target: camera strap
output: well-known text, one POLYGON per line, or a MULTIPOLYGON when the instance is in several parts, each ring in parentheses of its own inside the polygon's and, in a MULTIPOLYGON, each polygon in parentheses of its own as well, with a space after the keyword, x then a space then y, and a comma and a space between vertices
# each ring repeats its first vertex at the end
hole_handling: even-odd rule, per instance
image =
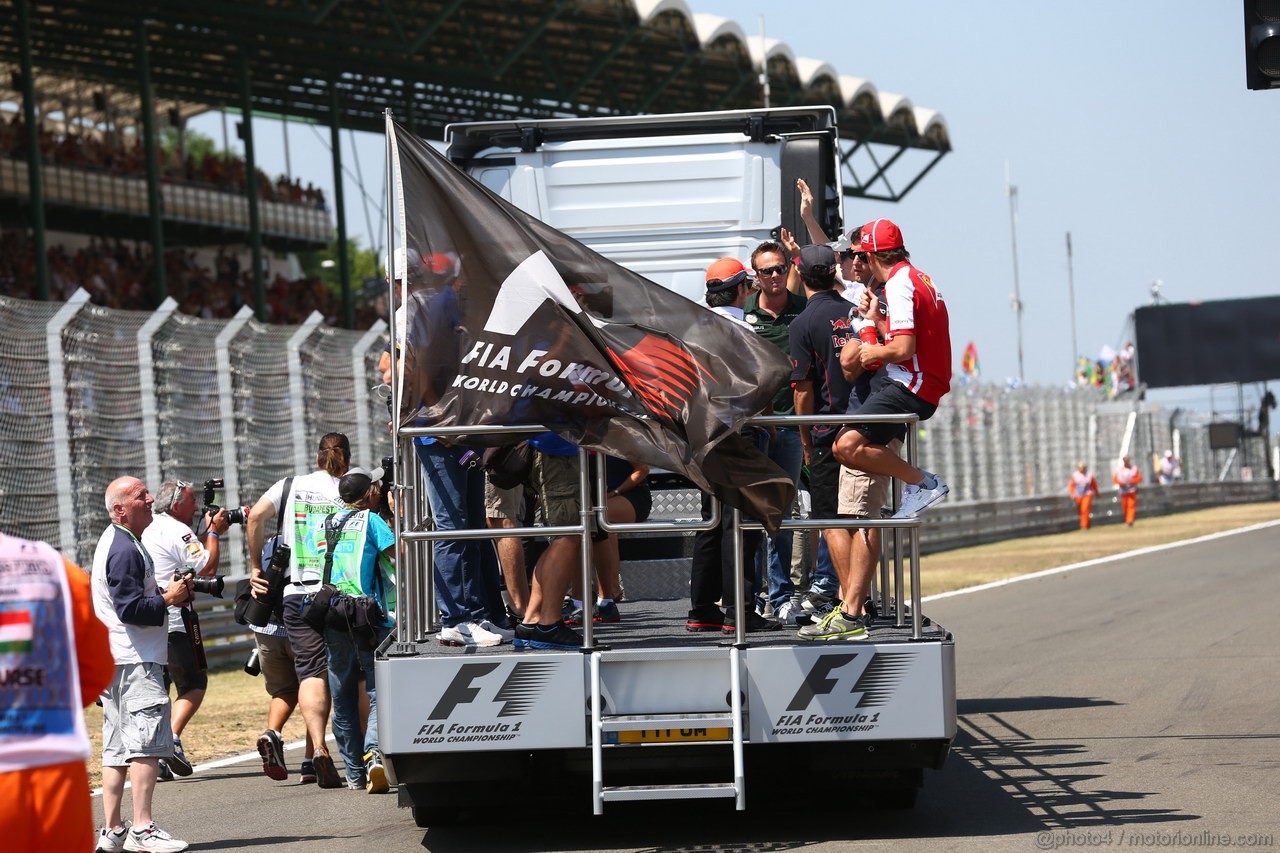
POLYGON ((351 509, 341 520, 336 529, 332 525, 332 521, 338 513, 333 513, 325 517, 324 525, 326 544, 325 564, 322 579, 322 586, 330 584, 334 549, 339 537, 349 520, 359 511, 351 509))
POLYGON ((277 528, 276 532, 277 542, 282 541, 278 538, 282 535, 282 526, 286 508, 292 508, 292 489, 293 476, 288 476, 284 482, 282 492, 281 510, 277 514, 277 528))

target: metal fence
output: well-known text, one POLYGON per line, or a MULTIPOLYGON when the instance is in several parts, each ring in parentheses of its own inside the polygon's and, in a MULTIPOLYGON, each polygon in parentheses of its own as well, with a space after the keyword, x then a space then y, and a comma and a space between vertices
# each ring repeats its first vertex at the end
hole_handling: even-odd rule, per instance
MULTIPOLYGON (((371 466, 391 452, 385 403, 371 395, 376 363, 388 341, 385 322, 364 333, 324 327, 317 313, 299 326, 262 325, 245 308, 232 320, 208 320, 180 314, 171 299, 153 313, 94 307, 80 291, 61 305, 0 297, 0 528, 14 535, 48 541, 83 564, 108 520, 102 496, 107 483, 124 473, 138 475, 153 488, 169 477, 196 483, 222 476, 228 505, 251 504, 277 479, 311 468, 318 438, 328 431, 343 431, 351 438, 354 463, 371 466)), ((1016 388, 971 383, 955 386, 932 419, 918 426, 921 465, 941 473, 952 488, 951 504, 1065 495, 1068 476, 1080 460, 1090 464, 1105 492, 1120 456, 1127 453, 1152 481, 1154 460, 1168 447, 1180 454, 1184 481, 1264 479, 1265 463, 1261 439, 1249 437, 1236 453, 1209 450, 1209 416, 1132 400, 1109 400, 1097 389, 1016 388)), ((235 536, 229 575, 244 571, 243 536, 235 536)))
MULTIPOLYGON (((61 305, 0 297, 0 528, 10 534, 47 541, 84 565, 108 521, 104 500, 105 485, 124 473, 141 477, 153 490, 166 478, 197 483, 220 477, 226 482, 218 500, 230 505, 251 505, 275 480, 313 467, 318 438, 330 431, 345 432, 351 439, 354 463, 371 467, 391 451, 386 404, 371 395, 377 361, 388 342, 385 322, 364 333, 327 328, 317 313, 299 327, 258 324, 247 307, 231 320, 208 320, 180 314, 170 299, 154 312, 122 311, 93 306, 82 289, 61 305)), ((226 574, 244 574, 246 566, 243 536, 237 536, 226 574)))

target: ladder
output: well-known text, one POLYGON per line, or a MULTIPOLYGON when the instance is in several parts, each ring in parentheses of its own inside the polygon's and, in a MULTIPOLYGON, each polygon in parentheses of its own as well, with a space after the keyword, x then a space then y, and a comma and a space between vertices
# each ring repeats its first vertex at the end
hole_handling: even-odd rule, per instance
MULTIPOLYGON (((624 714, 603 714, 602 663, 604 653, 596 649, 590 656, 591 706, 591 727, 593 811, 596 816, 602 814, 605 802, 685 799, 734 798, 737 810, 745 810, 743 739, 743 704, 741 686, 741 649, 732 645, 728 648, 730 712, 687 712, 624 714), (607 734, 628 731, 691 727, 726 728, 730 731, 733 776, 732 781, 690 784, 675 782, 659 785, 622 785, 608 786, 604 784, 604 747, 607 734)), ((611 660, 653 660, 655 650, 631 652, 608 651, 611 660)), ((657 650, 656 657, 681 657, 680 650, 657 650)))

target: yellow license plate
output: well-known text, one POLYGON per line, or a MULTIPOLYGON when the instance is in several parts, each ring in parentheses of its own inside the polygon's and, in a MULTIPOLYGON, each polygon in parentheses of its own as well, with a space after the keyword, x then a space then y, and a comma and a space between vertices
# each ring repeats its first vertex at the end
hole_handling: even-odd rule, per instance
POLYGON ((724 741, 729 739, 729 728, 687 728, 680 729, 631 730, 612 733, 613 738, 617 738, 611 742, 626 744, 707 741, 724 741))

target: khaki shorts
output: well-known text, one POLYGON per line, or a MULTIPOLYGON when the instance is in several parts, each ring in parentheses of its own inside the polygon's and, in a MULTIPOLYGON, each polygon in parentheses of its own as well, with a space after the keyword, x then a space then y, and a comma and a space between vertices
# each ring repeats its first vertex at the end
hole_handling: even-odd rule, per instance
POLYGON ((520 485, 507 489, 497 488, 486 476, 485 489, 485 501, 486 517, 492 519, 508 519, 519 521, 523 515, 524 503, 524 486, 520 485))
MULTIPOLYGON (((888 505, 892 478, 884 475, 872 475, 842 467, 839 480, 838 515, 857 518, 882 518, 882 508, 888 505)), ((902 441, 894 438, 887 447, 896 454, 900 454, 902 441)))
POLYGON ((268 694, 274 698, 296 699, 299 687, 292 646, 288 637, 264 634, 254 632, 258 648, 260 668, 268 694))
POLYGON ((171 706, 164 680, 164 665, 159 663, 131 663, 116 665, 113 679, 103 696, 103 767, 124 767, 133 759, 146 757, 167 758, 173 754, 173 738, 170 721, 171 706))
POLYGON ((566 526, 580 524, 579 465, 577 456, 553 456, 537 451, 534 459, 532 483, 540 502, 543 521, 547 526, 566 526))

